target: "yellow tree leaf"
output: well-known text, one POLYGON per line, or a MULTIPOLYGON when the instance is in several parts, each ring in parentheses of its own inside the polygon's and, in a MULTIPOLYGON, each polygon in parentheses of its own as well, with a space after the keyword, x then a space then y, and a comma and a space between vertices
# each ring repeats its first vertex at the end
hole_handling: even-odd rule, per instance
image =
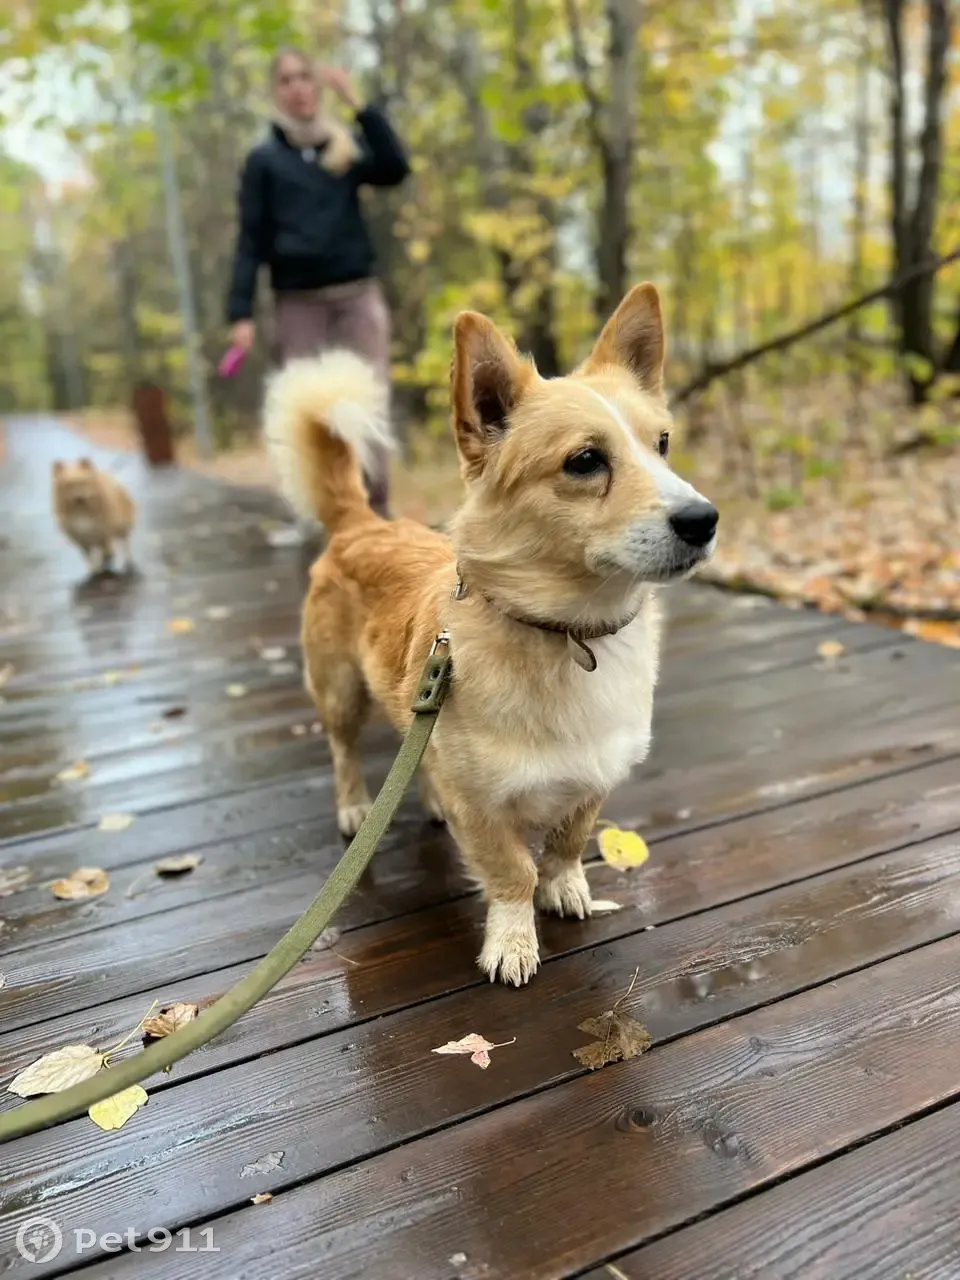
POLYGON ((90 773, 90 765, 84 760, 79 760, 60 771, 57 775, 57 779, 62 782, 76 781, 84 779, 88 777, 90 773))
POLYGON ((627 831, 612 826, 602 829, 598 837, 598 843, 602 857, 609 865, 622 870, 641 866, 649 858, 649 851, 644 839, 635 832, 627 831))
POLYGON ((22 1098, 27 1098, 39 1095, 60 1092, 95 1075, 103 1066, 104 1056, 86 1044, 72 1044, 43 1056, 19 1073, 8 1087, 8 1091, 22 1098))
POLYGON ((88 1111, 89 1118, 100 1128, 107 1131, 118 1130, 148 1101, 148 1095, 141 1085, 135 1084, 106 1099, 91 1105, 88 1111))
POLYGON ((154 863, 154 870, 157 875, 163 877, 177 876, 190 872, 198 867, 202 861, 202 855, 196 854, 186 854, 164 858, 154 863))
POLYGON ((825 659, 834 659, 845 653, 845 644, 836 640, 826 640, 817 645, 817 652, 818 656, 825 659))
POLYGON ((56 897, 65 900, 78 900, 101 895, 109 889, 110 881, 106 872, 99 868, 78 868, 67 877, 56 881, 51 886, 51 890, 56 897))
POLYGON ((98 824, 98 830, 106 832, 120 832, 125 830, 131 826, 135 820, 133 815, 117 813, 119 814, 108 814, 103 816, 98 824))

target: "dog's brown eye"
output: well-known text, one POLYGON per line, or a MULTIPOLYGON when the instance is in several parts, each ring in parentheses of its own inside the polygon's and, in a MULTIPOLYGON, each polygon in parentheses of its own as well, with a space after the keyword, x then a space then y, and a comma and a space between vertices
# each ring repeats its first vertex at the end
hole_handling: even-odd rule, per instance
POLYGON ((567 474, 582 477, 589 477, 608 469, 609 463, 606 455, 598 448, 588 448, 579 451, 567 458, 564 464, 564 469, 567 474))
POLYGON ((661 457, 666 457, 669 450, 669 432, 662 432, 659 437, 658 444, 658 452, 661 457))

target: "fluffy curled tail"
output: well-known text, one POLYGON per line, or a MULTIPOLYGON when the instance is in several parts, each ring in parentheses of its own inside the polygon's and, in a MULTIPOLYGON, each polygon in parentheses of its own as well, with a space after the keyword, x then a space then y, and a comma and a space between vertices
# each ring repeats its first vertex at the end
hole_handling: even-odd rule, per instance
POLYGON ((317 357, 294 359, 268 380, 265 405, 265 440, 279 475, 284 494, 301 516, 320 520, 330 533, 349 520, 372 516, 363 475, 376 475, 385 464, 385 453, 395 445, 389 424, 388 389, 371 364, 350 351, 334 350, 317 357))

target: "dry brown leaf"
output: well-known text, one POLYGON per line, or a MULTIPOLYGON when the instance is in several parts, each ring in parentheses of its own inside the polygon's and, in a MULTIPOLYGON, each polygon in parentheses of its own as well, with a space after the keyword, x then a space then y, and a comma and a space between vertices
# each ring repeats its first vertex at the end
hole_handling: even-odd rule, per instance
POLYGON ((19 1073, 7 1087, 7 1091, 23 1098, 60 1092, 95 1075, 103 1067, 105 1056, 86 1044, 72 1044, 44 1055, 19 1073))
POLYGON ((141 1085, 134 1084, 112 1096, 91 1105, 88 1111, 89 1118, 101 1129, 107 1131, 119 1130, 148 1100, 148 1095, 141 1085))
POLYGON ((186 854, 167 857, 154 863, 154 872, 161 877, 170 877, 182 875, 195 870, 203 860, 202 854, 186 854))
POLYGON ((105 832, 121 832, 129 828, 135 820, 134 815, 118 813, 119 814, 108 814, 103 816, 98 823, 98 830, 105 832))
POLYGON ((78 900, 98 896, 106 892, 110 886, 110 881, 106 872, 99 868, 78 868, 68 876, 54 882, 50 889, 57 898, 65 900, 78 900))
POLYGON ((187 710, 185 706, 176 705, 165 709, 162 713, 163 719, 176 719, 185 715, 187 710))
POLYGON ((836 640, 826 640, 821 642, 817 646, 817 655, 821 658, 829 660, 835 659, 842 655, 846 650, 846 646, 841 642, 836 640))
POLYGON ((26 866, 14 866, 6 868, 0 868, 0 898, 8 897, 14 893, 23 889, 31 879, 31 872, 26 866))
POLYGON ((164 1038, 196 1018, 198 1011, 198 1005, 191 1003, 175 1003, 162 1009, 158 1015, 144 1019, 141 1025, 142 1032, 145 1038, 157 1039, 164 1038))
POLYGON ((244 1165, 240 1171, 239 1177, 257 1176, 268 1173, 280 1167, 285 1154, 283 1150, 278 1150, 266 1154, 250 1164, 244 1165))
POLYGON ((960 623, 934 620, 910 620, 903 628, 906 633, 925 641, 942 645, 953 648, 960 648, 960 623))
POLYGON ((251 1198, 251 1203, 257 1205, 270 1202, 273 1198, 272 1193, 266 1192, 258 1193, 251 1198))
POLYGON ((469 1055, 472 1062, 482 1069, 487 1069, 490 1064, 489 1052, 494 1048, 503 1047, 515 1043, 515 1036, 510 1042, 493 1043, 476 1033, 471 1033, 457 1041, 451 1041, 430 1051, 439 1055, 469 1055))
POLYGON ((645 1027, 631 1016, 620 1012, 620 1008, 632 992, 639 976, 639 968, 635 971, 627 989, 611 1008, 595 1018, 589 1018, 578 1024, 578 1031, 597 1037, 593 1042, 572 1051, 573 1055, 582 1065, 594 1070, 609 1064, 634 1058, 640 1055, 650 1047, 651 1039, 645 1027))
POLYGON ((57 777, 58 781, 65 782, 77 781, 87 778, 90 773, 90 766, 86 761, 81 759, 57 773, 57 777))
POLYGON ((185 634, 191 632, 195 629, 195 624, 193 620, 186 617, 170 619, 167 624, 167 629, 172 635, 185 634))

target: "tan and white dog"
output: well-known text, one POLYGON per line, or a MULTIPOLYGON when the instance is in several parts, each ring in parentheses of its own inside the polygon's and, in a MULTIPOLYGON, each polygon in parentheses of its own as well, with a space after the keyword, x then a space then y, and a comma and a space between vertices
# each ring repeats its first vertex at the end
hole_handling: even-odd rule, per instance
POLYGON ((367 505, 361 469, 372 447, 390 441, 386 391, 363 361, 345 351, 291 363, 273 378, 267 393, 266 434, 287 494, 302 513, 324 522, 329 545, 313 566, 301 624, 307 684, 330 742, 341 831, 354 835, 372 803, 361 772, 358 740, 372 697, 401 732, 411 723, 411 701, 437 633, 448 632, 455 676, 424 761, 421 789, 428 813, 447 823, 489 903, 479 965, 488 976, 521 986, 539 964, 535 908, 581 919, 591 912, 591 893, 580 861, 604 798, 648 754, 660 639, 656 587, 687 574, 713 551, 718 514, 665 460, 672 425, 662 390, 664 337, 657 291, 647 283, 632 290, 606 325, 588 359, 571 376, 545 380, 486 317, 464 312, 455 322, 452 378, 453 424, 466 492, 448 538, 409 521, 384 522, 367 505), (527 843, 532 832, 544 836, 539 868, 527 843))
POLYGON ((100 470, 86 457, 74 463, 59 461, 53 463, 53 503, 56 519, 63 533, 81 549, 93 573, 111 569, 117 546, 122 548, 126 568, 131 567, 129 539, 136 512, 134 503, 124 487, 112 476, 100 470))

